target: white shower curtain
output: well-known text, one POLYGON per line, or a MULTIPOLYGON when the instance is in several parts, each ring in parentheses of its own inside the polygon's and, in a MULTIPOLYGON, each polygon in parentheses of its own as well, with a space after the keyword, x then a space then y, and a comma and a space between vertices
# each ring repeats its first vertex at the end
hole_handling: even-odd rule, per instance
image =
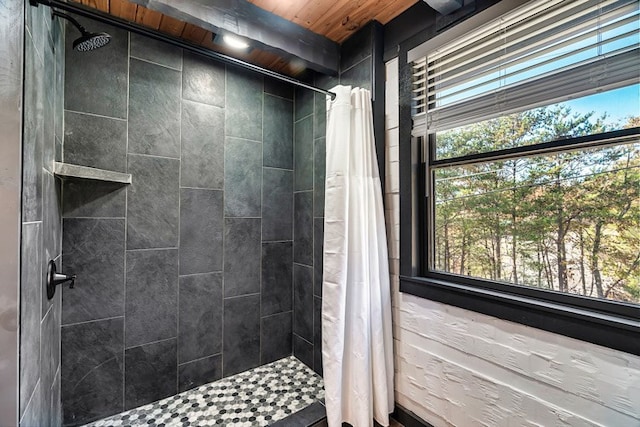
POLYGON ((325 203, 322 323, 323 360, 326 408, 329 427, 340 427, 342 422, 347 422, 356 427, 373 426, 373 418, 384 426, 388 426, 388 415, 393 409, 393 366, 390 292, 387 248, 381 185, 376 157, 370 94, 368 90, 346 86, 337 86, 331 90, 337 95, 334 101, 327 99, 327 148, 325 203))

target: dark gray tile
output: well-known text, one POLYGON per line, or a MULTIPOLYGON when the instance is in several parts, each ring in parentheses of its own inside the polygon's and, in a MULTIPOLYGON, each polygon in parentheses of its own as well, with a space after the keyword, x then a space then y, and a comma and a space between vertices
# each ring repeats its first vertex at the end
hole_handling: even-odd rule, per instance
POLYGON ((26 222, 42 220, 42 173, 44 124, 43 113, 44 103, 43 78, 42 67, 28 33, 25 36, 24 89, 23 157, 22 170, 22 220, 26 222))
POLYGON ((314 140, 314 217, 324 217, 325 192, 326 159, 326 142, 324 137, 314 140))
POLYGON ((322 297, 323 267, 323 249, 324 227, 324 218, 314 218, 313 229, 314 236, 313 251, 314 281, 314 296, 322 297))
POLYGON ((320 402, 315 402, 310 405, 270 425, 272 427, 309 427, 314 425, 319 422, 324 418, 326 418, 326 407, 320 402))
POLYGON ((43 172, 43 194, 44 200, 43 221, 45 258, 50 259, 54 259, 62 252, 62 221, 61 223, 62 211, 61 203, 62 195, 61 180, 48 172, 43 172))
POLYGON ((41 386, 42 400, 42 412, 43 425, 53 425, 54 412, 57 402, 53 402, 53 390, 59 366, 60 358, 59 354, 60 348, 60 339, 59 314, 53 314, 54 310, 50 310, 44 320, 42 329, 48 329, 49 339, 43 339, 40 382, 41 386))
MULTIPOLYGON (((55 55, 55 87, 54 110, 55 139, 62 141, 63 137, 64 105, 64 86, 65 64, 65 58, 63 54, 61 54, 64 50, 64 25, 59 18, 53 22, 53 28, 52 32, 55 49, 59 53, 55 55)), ((61 162, 61 156, 59 159, 56 154, 56 160, 61 162)))
POLYGON ((322 299, 318 297, 314 297, 314 302, 313 313, 314 319, 314 332, 313 341, 314 347, 313 364, 313 368, 315 372, 322 376, 323 371, 322 360, 322 299))
POLYGON ((123 120, 65 111, 64 142, 64 162, 80 165, 122 172, 126 172, 127 128, 127 122, 123 120))
POLYGON ((292 240, 293 234, 293 171, 279 169, 263 168, 262 215, 263 219, 262 232, 262 240, 267 241, 271 240, 273 241, 292 240))
POLYGON ((221 107, 225 107, 225 66, 218 62, 206 59, 197 55, 184 52, 183 61, 183 71, 182 75, 183 83, 183 89, 182 98, 190 100, 200 102, 221 107))
MULTIPOLYGON (((315 85, 320 88, 327 90, 331 90, 335 86, 340 84, 339 76, 334 76, 322 74, 316 74, 315 79, 315 85)), ((319 95, 324 98, 327 95, 321 94, 319 95)), ((322 110, 327 110, 324 106, 322 110)))
POLYGON ((227 138, 225 148, 225 217, 259 217, 261 213, 262 159, 262 143, 233 138, 227 138))
POLYGON ((264 364, 272 362, 291 355, 292 353, 292 312, 286 312, 262 318, 261 335, 261 363, 264 364))
POLYGON ((127 349, 125 353, 125 410, 133 408, 153 402, 177 393, 177 387, 176 374, 177 370, 176 351, 176 338, 127 349))
POLYGON ((260 295, 250 295, 224 299, 224 307, 223 372, 223 376, 229 376, 260 365, 260 295))
POLYGON ((235 137, 257 141, 262 141, 263 127, 263 85, 262 76, 256 73, 235 68, 229 68, 227 75, 226 106, 226 120, 225 127, 227 136, 235 137))
POLYGON ((298 264, 294 264, 294 299, 293 322, 293 332, 308 341, 313 343, 313 322, 314 318, 313 303, 313 271, 312 267, 303 266, 298 264))
POLYGON ((176 247, 178 243, 179 209, 179 174, 180 160, 157 158, 135 155, 128 155, 128 172, 132 174, 133 183, 128 187, 127 214, 127 249, 134 249, 166 247, 176 247))
POLYGON ((163 250, 128 251, 126 258, 126 290, 125 313, 126 340, 125 344, 127 348, 159 340, 175 337, 177 333, 177 298, 178 276, 178 251, 173 249, 163 250))
POLYGON ((44 124, 43 131, 43 165, 46 170, 53 173, 53 165, 55 154, 55 94, 55 59, 54 48, 52 38, 47 35, 45 43, 44 54, 44 87, 43 120, 44 124))
POLYGON ((292 272, 293 268, 292 263, 292 242, 279 242, 277 243, 263 243, 262 248, 262 316, 267 316, 278 313, 291 311, 292 307, 292 272))
POLYGON ((62 416, 61 393, 61 373, 59 369, 58 370, 51 390, 50 409, 50 421, 49 426, 62 426, 62 416))
POLYGON ((294 262, 307 265, 313 265, 313 194, 311 191, 294 193, 294 262))
POLYGON ((181 187, 192 187, 222 189, 224 184, 224 110, 214 106, 184 100, 182 104, 181 157, 181 187))
POLYGON ((361 61, 366 58, 372 55, 373 41, 373 30, 372 25, 366 25, 342 43, 340 55, 340 69, 342 73, 361 61))
POLYGON ((350 85, 353 87, 360 87, 366 89, 371 90, 372 86, 372 72, 371 57, 370 57, 360 62, 345 72, 341 74, 340 80, 342 85, 350 85))
POLYGON ((223 254, 223 191, 219 190, 189 189, 183 188, 180 191, 180 274, 186 274, 205 273, 222 270, 223 254))
POLYGON ((218 380, 222 378, 222 355, 218 354, 213 356, 178 365, 178 392, 183 392, 196 387, 218 380))
POLYGON ((224 241, 225 252, 224 263, 224 296, 229 297, 256 293, 260 292, 261 268, 261 220, 257 218, 226 218, 225 222, 224 241))
POLYGON ((180 70, 182 69, 182 50, 167 43, 155 40, 151 38, 132 33, 130 35, 130 56, 133 57, 150 61, 162 65, 180 70))
POLYGON ((308 89, 301 87, 295 87, 295 122, 310 115, 313 113, 314 103, 314 92, 308 89))
MULTIPOLYGON (((316 92, 314 101, 315 105, 314 110, 314 139, 326 136, 326 95, 317 93, 316 92)), ((338 76, 317 75, 315 82, 315 85, 326 90, 330 90, 340 83, 338 76)))
POLYGON ((21 418, 24 413, 28 402, 34 391, 40 375, 40 348, 41 340, 40 333, 42 277, 41 273, 42 233, 42 223, 23 224, 22 229, 21 258, 20 321, 20 407, 19 414, 21 418))
MULTIPOLYGON (((44 279, 41 286, 41 319, 43 319, 46 314, 57 301, 61 297, 62 291, 62 286, 59 286, 53 298, 52 299, 48 299, 45 282, 44 283, 44 279)), ((49 258, 43 244, 43 251, 41 260, 41 273, 40 273, 43 278, 46 277, 48 266, 49 260, 53 259, 56 263, 57 267, 61 267, 61 257, 53 258, 49 258)))
MULTIPOLYGON (((40 325, 41 346, 40 357, 40 381, 43 386, 45 391, 49 392, 53 384, 58 367, 60 364, 61 333, 60 324, 60 309, 59 305, 54 304, 44 317, 40 325)), ((50 406, 48 402, 43 402, 48 410, 50 406)), ((58 299, 59 295, 55 297, 58 299)))
POLYGON ((295 334, 293 336, 293 349, 294 356, 302 362, 309 367, 313 369, 313 345, 302 338, 295 334))
POLYGON ((65 287, 63 293, 63 324, 68 324, 120 316, 124 316, 125 223, 125 219, 82 219, 66 218, 64 222, 63 255, 63 273, 77 275, 74 289, 65 287))
POLYGON ((222 352, 222 311, 223 307, 222 288, 222 273, 210 273, 180 277, 179 302, 178 359, 179 363, 183 363, 222 352))
POLYGON ((268 77, 264 77, 264 92, 270 94, 274 95, 291 100, 293 100, 294 90, 295 86, 289 83, 276 79, 268 77))
POLYGON ((286 169, 293 169, 293 105, 292 101, 265 94, 264 99, 264 132, 263 136, 264 140, 264 157, 263 162, 264 166, 276 167, 286 169))
POLYGON ((62 328, 62 354, 61 375, 64 425, 80 425, 124 410, 123 401, 123 317, 66 326, 62 328))
POLYGON ((315 97, 314 104, 314 128, 313 137, 316 138, 324 137, 326 134, 326 119, 327 111, 326 109, 327 95, 319 93, 315 93, 314 96, 315 97))
POLYGON ((147 154, 170 157, 180 157, 180 116, 181 72, 132 58, 130 62, 129 106, 128 123, 128 153, 147 154))
POLYGON ((117 183, 87 180, 70 180, 68 179, 63 181, 63 217, 117 217, 124 218, 125 214, 125 210, 126 192, 127 186, 117 183))
POLYGON ((93 32, 108 32, 112 37, 110 43, 102 48, 87 52, 79 52, 72 49, 72 42, 79 37, 77 29, 72 25, 66 25, 65 59, 65 109, 74 111, 92 113, 111 117, 126 118, 127 111, 128 69, 128 33, 123 30, 85 18, 74 16, 78 21, 93 32))
POLYGON ((40 382, 38 382, 28 402, 25 402, 25 409, 20 420, 20 427, 27 427, 42 426, 45 422, 43 419, 44 410, 43 405, 43 394, 40 382))
POLYGON ((43 12, 37 8, 30 10, 27 8, 25 11, 25 22, 26 26, 29 30, 30 35, 33 37, 33 42, 38 51, 38 58, 42 61, 43 48, 46 35, 46 29, 43 12))
POLYGON ((295 124, 294 155, 294 166, 295 170, 294 189, 297 191, 313 190, 313 170, 314 166, 313 159, 314 150, 313 137, 313 117, 309 116, 295 124))

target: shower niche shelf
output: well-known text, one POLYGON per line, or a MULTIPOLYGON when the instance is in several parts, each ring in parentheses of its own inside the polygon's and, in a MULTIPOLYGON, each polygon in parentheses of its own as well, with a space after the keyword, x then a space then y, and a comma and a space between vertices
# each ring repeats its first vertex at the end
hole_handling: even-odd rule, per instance
POLYGON ((60 162, 55 162, 54 167, 54 175, 65 178, 72 178, 87 179, 91 180, 125 184, 132 184, 132 178, 131 174, 84 166, 83 166, 60 162))

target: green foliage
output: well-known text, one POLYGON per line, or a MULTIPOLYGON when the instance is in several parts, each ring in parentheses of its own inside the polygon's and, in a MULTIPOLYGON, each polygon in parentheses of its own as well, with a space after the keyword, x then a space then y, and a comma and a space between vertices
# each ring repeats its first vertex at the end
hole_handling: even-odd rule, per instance
MULTIPOLYGON (((640 303, 640 143, 636 142, 584 150, 564 151, 553 154, 437 169, 435 176, 436 209, 435 222, 435 269, 460 274, 596 297, 640 303)), ((580 115, 563 106, 554 106, 510 115, 437 134, 437 158, 448 158, 610 131, 604 123, 605 117, 595 117, 593 113, 580 115)), ((617 128, 638 126, 640 117, 633 117, 617 128)))

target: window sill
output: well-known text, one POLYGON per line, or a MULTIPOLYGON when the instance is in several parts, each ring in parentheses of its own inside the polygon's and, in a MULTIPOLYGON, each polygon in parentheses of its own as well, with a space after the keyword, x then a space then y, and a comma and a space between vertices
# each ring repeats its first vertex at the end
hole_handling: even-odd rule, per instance
POLYGON ((569 306, 554 302, 515 294, 429 278, 400 276, 400 291, 409 294, 466 309, 551 332, 640 356, 640 321, 582 308, 569 306))

